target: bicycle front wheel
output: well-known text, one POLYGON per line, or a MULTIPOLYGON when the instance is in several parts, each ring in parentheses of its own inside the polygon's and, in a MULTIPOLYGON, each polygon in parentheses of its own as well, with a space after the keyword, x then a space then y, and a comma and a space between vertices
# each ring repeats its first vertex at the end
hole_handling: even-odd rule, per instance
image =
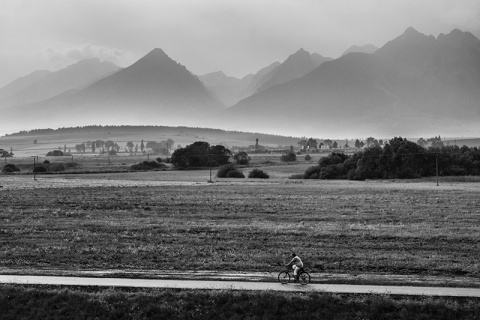
POLYGON ((290 274, 288 272, 284 271, 283 271, 278 274, 278 278, 279 282, 281 282, 283 284, 287 284, 290 280, 290 274))
POLYGON ((299 275, 299 280, 300 284, 305 285, 309 283, 310 281, 310 275, 306 272, 304 272, 299 275))

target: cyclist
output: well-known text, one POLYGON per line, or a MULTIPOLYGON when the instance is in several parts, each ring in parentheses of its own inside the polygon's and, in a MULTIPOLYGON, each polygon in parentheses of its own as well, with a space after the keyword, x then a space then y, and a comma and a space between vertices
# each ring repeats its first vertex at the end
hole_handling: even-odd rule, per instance
POLYGON ((294 276, 295 280, 298 280, 298 271, 300 271, 303 267, 303 263, 301 259, 294 253, 292 253, 292 259, 286 266, 286 267, 291 266, 294 270, 294 276))

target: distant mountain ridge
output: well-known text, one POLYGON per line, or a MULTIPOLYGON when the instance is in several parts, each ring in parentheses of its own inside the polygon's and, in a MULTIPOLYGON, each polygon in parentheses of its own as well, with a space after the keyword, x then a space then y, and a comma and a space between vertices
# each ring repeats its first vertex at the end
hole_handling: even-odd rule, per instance
POLYGON ((370 54, 375 52, 375 51, 379 49, 375 46, 371 44, 368 44, 360 46, 355 45, 348 48, 342 55, 342 56, 348 54, 348 53, 357 52, 367 53, 370 54))
POLYGON ((4 107, 23 104, 36 102, 51 98, 70 90, 74 90, 87 85, 93 81, 119 70, 120 68, 114 64, 106 61, 102 62, 97 58, 92 58, 80 61, 61 70, 54 72, 46 72, 42 71, 33 73, 24 79, 30 82, 28 85, 18 86, 17 89, 0 101, 0 106, 4 107))
POLYGON ((15 106, 4 110, 4 114, 14 118, 21 119, 22 124, 31 126, 33 122, 44 121, 49 127, 57 123, 64 125, 79 125, 78 119, 92 118, 97 119, 98 123, 106 124, 116 121, 142 123, 149 123, 153 120, 169 124, 179 119, 185 120, 182 124, 189 125, 220 111, 221 106, 206 89, 202 82, 184 66, 171 59, 163 50, 156 48, 130 66, 100 79, 86 87, 39 102, 15 106))
POLYGON ((288 57, 285 61, 263 76, 261 80, 255 85, 255 93, 258 93, 276 85, 284 83, 303 76, 312 71, 324 62, 332 60, 332 58, 327 58, 315 53, 311 54, 303 49, 299 49, 298 51, 288 57))
POLYGON ((25 76, 19 78, 6 85, 0 89, 0 101, 9 97, 25 89, 31 85, 39 81, 47 76, 53 72, 45 70, 37 70, 25 76))
POLYGON ((338 59, 324 63, 312 72, 303 77, 270 88, 241 101, 225 111, 225 118, 236 118, 252 127, 261 126, 270 130, 281 127, 289 127, 295 118, 301 126, 297 132, 317 132, 323 130, 332 132, 340 128, 351 133, 384 135, 391 136, 397 134, 420 134, 438 132, 476 132, 473 119, 480 120, 480 59, 479 40, 471 34, 455 30, 449 34, 436 37, 424 35, 409 27, 402 35, 387 43, 372 54, 358 53, 350 53, 338 59), (269 127, 265 119, 272 119, 274 123, 269 127), (254 120, 261 119, 260 123, 254 120))

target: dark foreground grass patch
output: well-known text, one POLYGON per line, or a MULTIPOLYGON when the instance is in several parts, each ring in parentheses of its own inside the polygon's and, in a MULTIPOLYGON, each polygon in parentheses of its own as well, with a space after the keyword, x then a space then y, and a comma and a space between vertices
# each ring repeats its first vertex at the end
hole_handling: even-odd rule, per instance
POLYGON ((31 287, 5 285, 0 288, 0 319, 9 319, 406 319, 410 320, 421 319, 480 319, 480 305, 478 299, 462 298, 457 299, 438 297, 434 298, 420 297, 394 297, 382 295, 344 295, 321 293, 294 293, 176 290, 168 289, 96 288, 80 287, 60 288, 39 286, 31 287))

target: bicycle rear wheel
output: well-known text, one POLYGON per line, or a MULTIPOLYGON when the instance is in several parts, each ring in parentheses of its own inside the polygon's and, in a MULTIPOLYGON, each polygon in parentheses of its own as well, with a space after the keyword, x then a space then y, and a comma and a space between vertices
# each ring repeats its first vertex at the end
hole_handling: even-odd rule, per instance
POLYGON ((283 271, 278 274, 278 278, 279 282, 281 282, 283 284, 287 284, 290 280, 290 274, 288 272, 284 271, 283 271))
POLYGON ((306 272, 302 272, 299 276, 299 280, 300 284, 305 285, 309 283, 310 281, 310 275, 306 272))

